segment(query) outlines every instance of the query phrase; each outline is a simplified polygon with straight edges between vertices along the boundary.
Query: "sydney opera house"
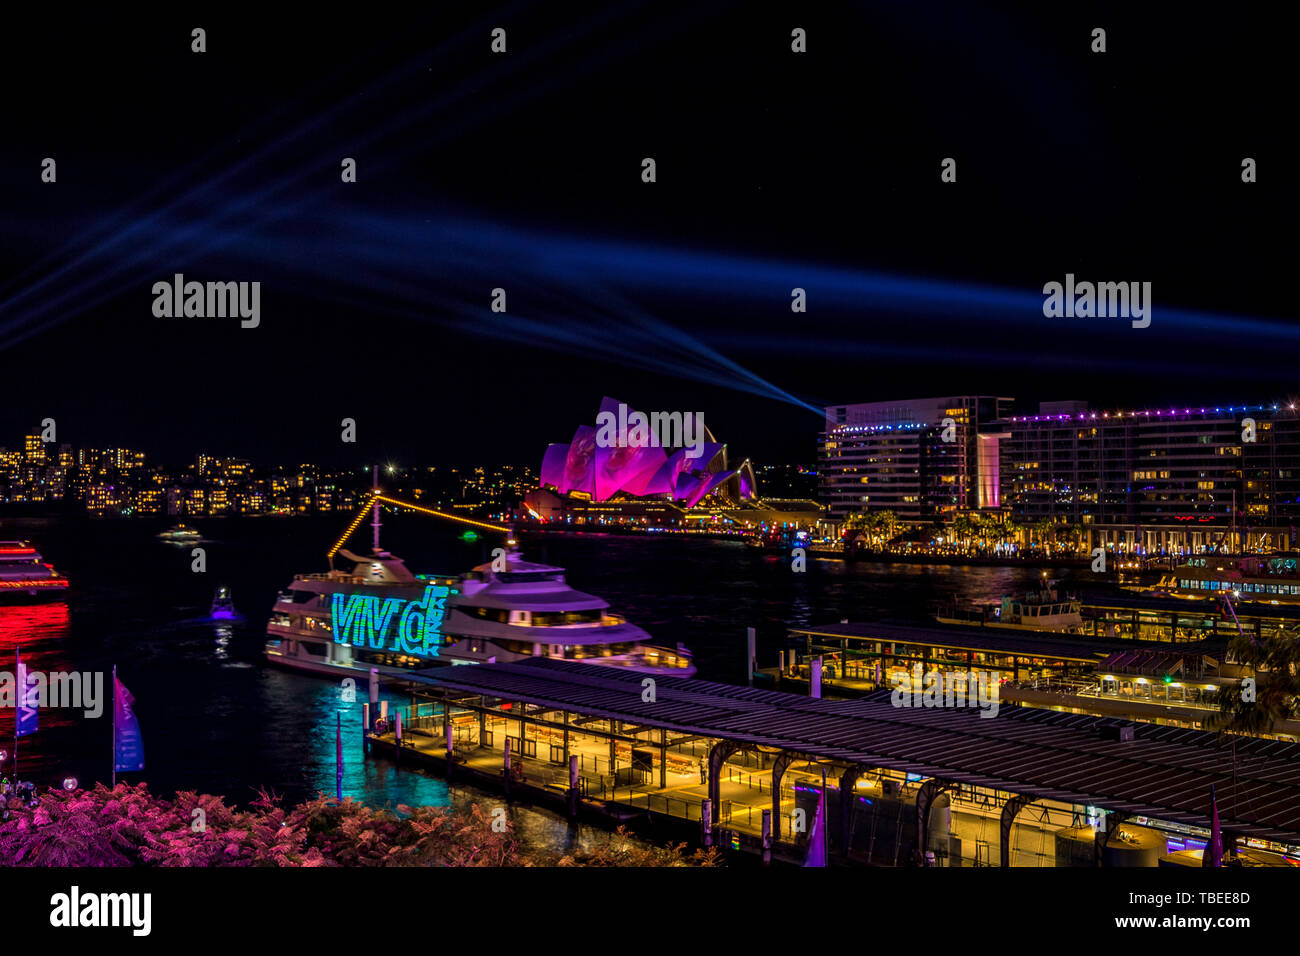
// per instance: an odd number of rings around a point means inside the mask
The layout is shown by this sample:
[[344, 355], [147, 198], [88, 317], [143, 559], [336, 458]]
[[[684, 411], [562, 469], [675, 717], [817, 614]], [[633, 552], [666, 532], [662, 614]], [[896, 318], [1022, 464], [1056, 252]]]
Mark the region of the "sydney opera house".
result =
[[[536, 517], [547, 521], [576, 515], [579, 520], [644, 520], [674, 524], [686, 511], [702, 504], [737, 505], [756, 496], [756, 484], [752, 467], [748, 460], [733, 468], [728, 465], [726, 446], [718, 442], [705, 426], [701, 440], [690, 447], [670, 447], [649, 443], [608, 444], [599, 440], [596, 426], [580, 425], [569, 443], [549, 445], [542, 461], [539, 489], [525, 497], [525, 507]], [[599, 409], [603, 416], [618, 416], [621, 402], [605, 397]]]

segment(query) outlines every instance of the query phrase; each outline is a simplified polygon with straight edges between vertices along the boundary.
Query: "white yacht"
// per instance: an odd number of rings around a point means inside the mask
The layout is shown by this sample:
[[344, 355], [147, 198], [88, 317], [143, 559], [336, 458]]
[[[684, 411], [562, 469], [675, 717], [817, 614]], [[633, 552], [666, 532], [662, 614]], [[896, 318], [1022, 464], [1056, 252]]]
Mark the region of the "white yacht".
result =
[[443, 653], [457, 662], [513, 661], [529, 657], [547, 657], [580, 661], [652, 674], [691, 676], [696, 672], [689, 652], [679, 643], [673, 650], [652, 645], [649, 633], [609, 610], [606, 600], [576, 590], [566, 583], [564, 568], [526, 561], [518, 551], [510, 548], [496, 561], [480, 565], [460, 578], [455, 596], [449, 600], [444, 632], [451, 644]]
[[679, 644], [674, 650], [651, 645], [648, 633], [611, 612], [606, 601], [568, 586], [562, 568], [525, 561], [514, 548], [460, 576], [414, 575], [398, 557], [376, 547], [367, 557], [341, 549], [338, 554], [353, 564], [352, 570], [300, 575], [278, 596], [269, 624], [265, 654], [270, 663], [327, 674], [365, 674], [373, 666], [383, 675], [393, 676], [445, 665], [511, 661], [537, 656], [568, 659], [655, 675], [690, 676], [696, 672], [689, 651]]
[[195, 528], [181, 523], [157, 534], [156, 537], [162, 540], [175, 543], [198, 542], [201, 538], [201, 533]]
[[65, 600], [69, 583], [67, 578], [55, 571], [27, 540], [0, 541], [0, 603], [39, 603]]

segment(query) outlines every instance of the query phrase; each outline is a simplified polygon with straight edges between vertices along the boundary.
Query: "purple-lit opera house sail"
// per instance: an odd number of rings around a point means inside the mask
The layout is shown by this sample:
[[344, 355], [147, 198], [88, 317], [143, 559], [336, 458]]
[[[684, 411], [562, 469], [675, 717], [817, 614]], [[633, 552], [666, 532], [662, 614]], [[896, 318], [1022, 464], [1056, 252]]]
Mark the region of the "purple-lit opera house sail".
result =
[[[603, 446], [597, 443], [598, 430], [583, 424], [577, 428], [570, 444], [550, 444], [543, 458], [540, 483], [562, 495], [578, 495], [594, 501], [608, 501], [616, 496], [668, 500], [692, 507], [711, 494], [732, 502], [754, 497], [756, 485], [750, 464], [746, 461], [738, 468], [728, 469], [726, 446], [717, 442], [706, 426], [702, 442], [696, 447], [665, 448], [657, 444]], [[602, 400], [600, 412], [618, 416], [621, 403], [607, 397]], [[634, 415], [624, 407], [627, 419]]]

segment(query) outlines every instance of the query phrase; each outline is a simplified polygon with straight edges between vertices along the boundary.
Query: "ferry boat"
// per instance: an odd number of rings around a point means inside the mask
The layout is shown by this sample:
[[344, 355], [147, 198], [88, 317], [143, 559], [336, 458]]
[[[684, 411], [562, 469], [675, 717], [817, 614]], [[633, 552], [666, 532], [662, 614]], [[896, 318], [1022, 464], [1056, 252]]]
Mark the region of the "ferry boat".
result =
[[1041, 586], [1022, 595], [1003, 595], [1000, 605], [989, 605], [964, 608], [954, 606], [940, 607], [935, 616], [940, 623], [972, 624], [1021, 630], [1067, 633], [1084, 633], [1082, 603], [1077, 599], [1064, 593], [1058, 582], [1045, 580]]
[[8, 604], [53, 602], [65, 600], [69, 583], [67, 578], [55, 571], [50, 564], [43, 562], [41, 554], [26, 540], [0, 541], [0, 603]]
[[1203, 599], [1229, 593], [1237, 601], [1274, 604], [1300, 604], [1300, 552], [1278, 552], [1273, 554], [1235, 557], [1209, 554], [1191, 557], [1161, 578], [1154, 588], [1143, 592], [1151, 595]]
[[300, 575], [277, 598], [268, 627], [265, 655], [270, 663], [331, 675], [367, 673], [371, 667], [390, 677], [447, 665], [514, 661], [531, 657], [552, 657], [664, 676], [692, 676], [695, 671], [690, 652], [679, 643], [675, 649], [655, 646], [646, 631], [611, 612], [604, 599], [575, 590], [565, 582], [564, 568], [526, 561], [513, 546], [502, 551], [498, 558], [459, 576], [414, 575], [401, 559], [379, 548], [377, 532], [372, 554], [365, 556], [341, 549], [337, 553], [353, 565], [352, 570]]
[[210, 617], [214, 620], [234, 620], [240, 617], [233, 604], [233, 600], [228, 587], [220, 585], [215, 591], [213, 600], [210, 606]]
[[182, 523], [173, 526], [165, 531], [158, 533], [157, 537], [164, 541], [180, 543], [195, 542], [201, 539], [201, 533], [196, 529]]

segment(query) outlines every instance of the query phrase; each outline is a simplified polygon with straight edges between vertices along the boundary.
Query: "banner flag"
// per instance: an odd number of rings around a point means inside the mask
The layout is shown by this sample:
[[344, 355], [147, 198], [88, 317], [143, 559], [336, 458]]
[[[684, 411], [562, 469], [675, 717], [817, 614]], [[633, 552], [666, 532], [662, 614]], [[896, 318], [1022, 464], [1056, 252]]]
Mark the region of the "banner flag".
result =
[[18, 697], [16, 709], [16, 725], [15, 736], [20, 737], [36, 733], [39, 725], [38, 707], [39, 701], [39, 689], [37, 681], [29, 677], [26, 666], [16, 652], [17, 689]]
[[135, 771], [143, 770], [145, 765], [142, 739], [139, 726], [133, 711], [134, 698], [121, 682], [114, 676], [114, 772]]

